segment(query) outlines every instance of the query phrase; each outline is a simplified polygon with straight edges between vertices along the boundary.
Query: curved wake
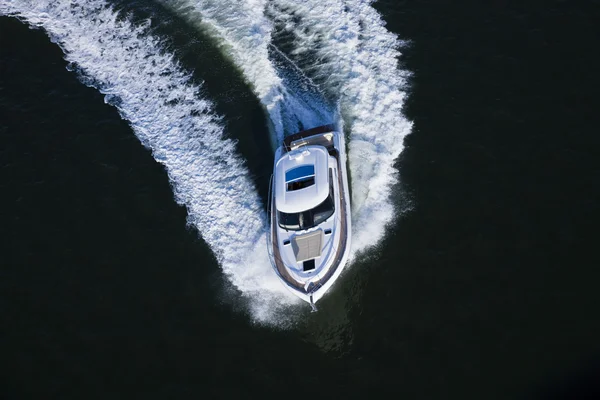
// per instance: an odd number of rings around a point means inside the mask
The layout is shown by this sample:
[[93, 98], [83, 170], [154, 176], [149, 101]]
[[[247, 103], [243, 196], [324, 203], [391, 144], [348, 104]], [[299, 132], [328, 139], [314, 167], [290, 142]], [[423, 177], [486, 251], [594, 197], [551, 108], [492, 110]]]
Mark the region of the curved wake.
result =
[[273, 126], [278, 144], [283, 140], [284, 132], [295, 131], [322, 124], [328, 123], [328, 108], [324, 102], [320, 102], [320, 107], [314, 107], [314, 102], [321, 99], [312, 97], [309, 93], [292, 90], [281, 70], [269, 59], [272, 24], [264, 15], [267, 0], [248, 0], [244, 2], [227, 2], [220, 0], [159, 0], [166, 6], [216, 39], [227, 55], [241, 71], [266, 110]]
[[189, 223], [195, 226], [213, 251], [223, 270], [233, 285], [249, 296], [251, 310], [255, 318], [267, 318], [273, 310], [273, 305], [289, 302], [290, 296], [272, 272], [265, 248], [265, 218], [263, 207], [243, 162], [237, 154], [234, 142], [223, 138], [223, 130], [210, 102], [202, 98], [200, 88], [192, 83], [189, 75], [181, 69], [171, 53], [165, 51], [161, 41], [149, 33], [147, 26], [135, 26], [102, 1], [70, 1], [59, 3], [49, 0], [0, 0], [0, 14], [16, 16], [26, 21], [32, 26], [43, 28], [54, 42], [62, 48], [71, 67], [75, 68], [85, 84], [95, 87], [106, 95], [106, 101], [115, 106], [123, 118], [128, 121], [139, 139], [166, 168], [178, 203], [187, 206]]
[[[161, 0], [168, 6], [215, 37], [250, 84], [268, 113], [278, 141], [282, 140], [284, 133], [332, 122], [338, 112], [327, 106], [332, 100], [341, 114], [344, 129], [349, 136], [349, 166], [352, 182], [353, 254], [378, 244], [395, 214], [390, 198], [391, 187], [398, 181], [394, 163], [403, 148], [403, 139], [410, 131], [412, 124], [403, 117], [405, 74], [398, 69], [399, 40], [384, 28], [384, 22], [368, 0], [332, 0], [325, 3], [319, 0], [250, 0], [227, 3], [219, 0]], [[148, 27], [133, 24], [101, 0], [64, 1], [60, 4], [50, 0], [0, 0], [0, 14], [13, 15], [43, 29], [64, 51], [66, 60], [78, 71], [83, 82], [100, 90], [130, 124], [139, 139], [168, 171], [177, 202], [188, 207], [188, 218], [211, 248], [231, 283], [249, 298], [253, 317], [261, 320], [272, 319], [278, 305], [290, 304], [293, 300], [272, 272], [264, 247], [265, 216], [255, 189], [232, 141], [223, 138], [223, 129], [211, 103], [202, 97], [200, 88], [178, 64], [159, 39], [150, 33]]]

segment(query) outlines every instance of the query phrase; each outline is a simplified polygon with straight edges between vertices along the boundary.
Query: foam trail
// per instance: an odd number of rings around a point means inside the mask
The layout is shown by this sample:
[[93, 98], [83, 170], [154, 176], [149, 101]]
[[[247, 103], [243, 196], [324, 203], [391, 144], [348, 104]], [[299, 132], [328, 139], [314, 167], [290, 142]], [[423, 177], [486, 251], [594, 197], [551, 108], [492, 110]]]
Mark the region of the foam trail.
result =
[[98, 89], [106, 95], [106, 101], [118, 108], [122, 117], [128, 121], [139, 139], [166, 168], [178, 203], [187, 206], [189, 223], [195, 226], [211, 248], [231, 283], [249, 297], [253, 317], [268, 320], [276, 309], [275, 304], [290, 304], [292, 298], [272, 272], [265, 249], [265, 217], [261, 203], [240, 157], [236, 154], [235, 143], [223, 138], [223, 129], [212, 109], [212, 104], [201, 97], [200, 88], [192, 83], [190, 77], [177, 63], [158, 38], [150, 34], [147, 26], [137, 26], [121, 16], [103, 1], [0, 0], [0, 14], [17, 16], [33, 26], [43, 28], [53, 41], [63, 49], [66, 59], [78, 72], [83, 82]]
[[323, 102], [315, 107], [314, 102], [321, 100], [309, 97], [307, 92], [293, 91], [285, 81], [287, 79], [269, 58], [269, 52], [272, 24], [264, 15], [267, 0], [230, 1], [216, 0], [160, 0], [168, 7], [218, 40], [219, 45], [241, 71], [268, 113], [276, 134], [277, 142], [281, 142], [285, 133], [294, 132], [303, 127], [307, 128], [330, 122], [328, 120], [329, 114]]
[[397, 172], [393, 165], [403, 148], [403, 138], [410, 132], [412, 124], [402, 116], [402, 108], [405, 98], [404, 85], [407, 74], [398, 69], [399, 42], [395, 35], [386, 30], [380, 15], [372, 8], [370, 0], [304, 0], [300, 2], [293, 0], [272, 0], [267, 7], [267, 13], [274, 22], [276, 28], [273, 34], [293, 43], [290, 55], [331, 96], [338, 99], [346, 130], [350, 132], [349, 143], [349, 166], [352, 183], [353, 240], [353, 252], [361, 251], [378, 243], [384, 235], [386, 225], [393, 220], [395, 211], [390, 200], [391, 187], [397, 182]]

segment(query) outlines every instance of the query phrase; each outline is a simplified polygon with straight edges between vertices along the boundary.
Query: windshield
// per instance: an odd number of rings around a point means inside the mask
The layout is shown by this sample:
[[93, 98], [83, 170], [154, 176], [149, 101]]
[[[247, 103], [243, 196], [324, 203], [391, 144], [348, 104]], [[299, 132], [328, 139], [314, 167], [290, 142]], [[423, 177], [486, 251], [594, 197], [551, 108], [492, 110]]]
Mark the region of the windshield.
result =
[[335, 211], [332, 174], [330, 169], [330, 188], [328, 197], [324, 201], [314, 208], [309, 210], [298, 213], [286, 213], [278, 211], [279, 226], [284, 229], [296, 231], [309, 229], [320, 224], [328, 219]]

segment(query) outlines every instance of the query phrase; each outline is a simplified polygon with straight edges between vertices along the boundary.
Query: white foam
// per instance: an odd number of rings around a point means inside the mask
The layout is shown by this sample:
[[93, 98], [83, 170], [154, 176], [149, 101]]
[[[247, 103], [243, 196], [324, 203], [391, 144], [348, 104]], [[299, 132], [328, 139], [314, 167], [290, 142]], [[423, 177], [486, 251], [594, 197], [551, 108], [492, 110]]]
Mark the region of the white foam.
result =
[[[272, 272], [265, 250], [265, 219], [259, 199], [232, 141], [224, 140], [218, 117], [213, 114], [212, 107], [158, 39], [142, 26], [135, 26], [106, 6], [105, 1], [65, 1], [60, 4], [50, 0], [0, 0], [0, 14], [16, 14], [33, 25], [42, 27], [63, 50], [68, 61], [75, 64], [87, 84], [97, 87], [130, 123], [140, 140], [167, 169], [178, 202], [187, 206], [189, 219], [212, 249], [229, 280], [248, 297], [253, 317], [260, 320], [280, 321], [273, 317], [294, 301]], [[302, 0], [249, 0], [226, 3], [220, 0], [162, 0], [190, 21], [195, 21], [215, 37], [244, 75], [267, 110], [280, 141], [286, 124], [301, 123], [308, 127], [330, 122], [336, 116], [319, 103], [312, 104], [288, 86], [277, 63], [269, 59], [269, 48], [274, 27], [282, 25], [294, 38], [294, 57], [310, 53], [312, 62], [303, 72], [324, 82], [320, 89], [337, 99], [345, 127], [350, 132], [349, 165], [352, 176], [353, 252], [361, 251], [379, 243], [395, 213], [390, 198], [390, 189], [397, 181], [397, 172], [392, 165], [401, 151], [404, 136], [410, 132], [411, 124], [400, 112], [406, 95], [403, 90], [405, 74], [397, 66], [399, 40], [385, 29], [383, 21], [367, 0]]]
[[391, 188], [397, 181], [397, 171], [394, 167], [394, 162], [403, 149], [403, 138], [410, 132], [412, 125], [401, 113], [406, 94], [403, 90], [407, 73], [398, 70], [399, 42], [396, 36], [385, 29], [384, 22], [368, 0], [302, 0], [274, 0], [267, 5], [267, 11], [277, 26], [292, 34], [295, 49], [292, 56], [304, 61], [311, 60], [309, 65], [304, 67], [308, 74], [321, 81], [328, 94], [339, 99], [340, 110], [345, 123], [345, 128], [350, 131], [349, 150], [349, 164], [352, 186], [353, 238], [353, 253], [359, 252], [377, 244], [384, 236], [385, 228], [394, 218], [395, 212], [390, 199]]
[[284, 84], [284, 79], [269, 58], [269, 52], [272, 24], [264, 15], [266, 0], [252, 0], [227, 2], [222, 0], [159, 0], [166, 6], [213, 37], [242, 73], [267, 111], [276, 133], [276, 142], [281, 142], [285, 131], [296, 131], [300, 124], [310, 127], [325, 123], [326, 117], [322, 114], [327, 111], [320, 107], [315, 107], [305, 94], [295, 92]]
[[272, 271], [265, 248], [265, 217], [263, 208], [243, 162], [237, 154], [234, 142], [223, 138], [223, 129], [212, 109], [212, 104], [202, 97], [200, 88], [192, 83], [190, 77], [165, 49], [160, 39], [150, 34], [147, 26], [137, 26], [116, 12], [103, 1], [0, 0], [0, 14], [13, 15], [25, 20], [32, 26], [43, 28], [53, 41], [63, 49], [66, 59], [78, 72], [84, 83], [97, 88], [106, 95], [106, 100], [117, 107], [122, 117], [128, 121], [139, 139], [166, 168], [178, 203], [187, 206], [189, 223], [195, 226], [211, 248], [230, 282], [250, 299], [249, 305], [255, 319], [269, 319], [277, 309], [276, 305], [285, 305], [293, 302], [293, 297], [285, 290]]

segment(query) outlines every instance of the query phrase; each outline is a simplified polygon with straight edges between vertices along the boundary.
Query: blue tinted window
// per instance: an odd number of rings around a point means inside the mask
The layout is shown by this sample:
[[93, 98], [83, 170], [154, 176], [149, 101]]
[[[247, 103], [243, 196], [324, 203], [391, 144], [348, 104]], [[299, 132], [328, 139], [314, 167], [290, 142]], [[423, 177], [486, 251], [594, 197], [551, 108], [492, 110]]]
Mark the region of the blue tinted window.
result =
[[303, 165], [290, 170], [286, 171], [286, 182], [289, 182], [304, 178], [311, 177], [309, 176], [314, 176], [315, 172], [314, 165]]

